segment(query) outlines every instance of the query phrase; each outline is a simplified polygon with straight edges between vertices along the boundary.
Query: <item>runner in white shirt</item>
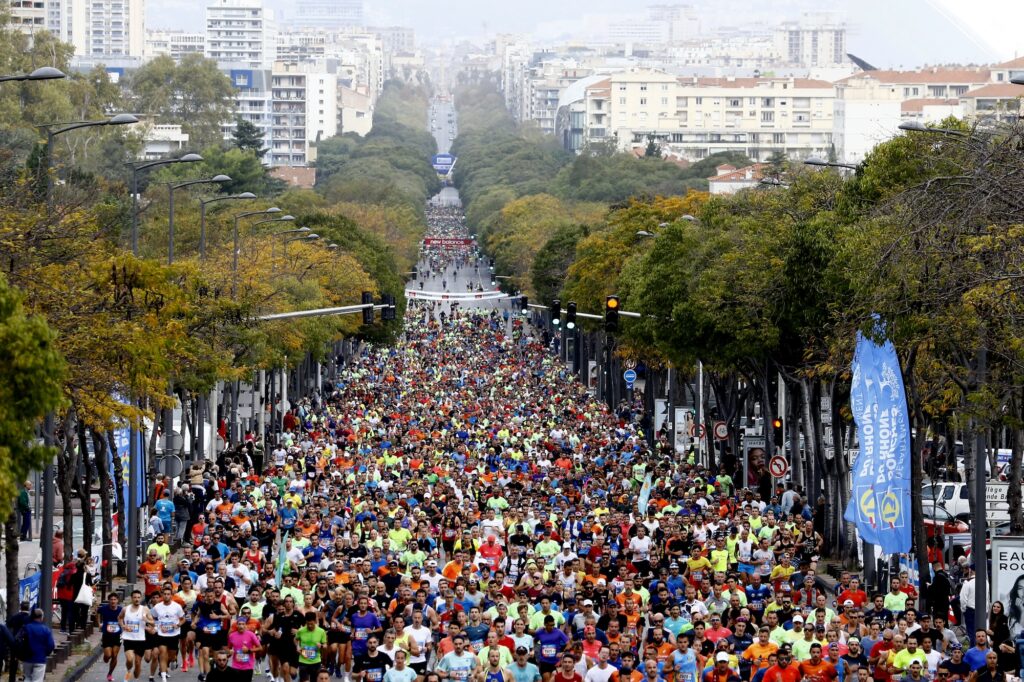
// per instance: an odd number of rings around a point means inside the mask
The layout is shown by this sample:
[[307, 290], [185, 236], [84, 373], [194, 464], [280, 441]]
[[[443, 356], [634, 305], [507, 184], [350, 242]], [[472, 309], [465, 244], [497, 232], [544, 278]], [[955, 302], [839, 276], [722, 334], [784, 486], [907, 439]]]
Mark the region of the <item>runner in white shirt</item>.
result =
[[146, 641], [146, 625], [152, 623], [152, 618], [148, 607], [142, 604], [142, 592], [136, 589], [131, 595], [131, 603], [123, 609], [119, 618], [122, 634], [122, 642], [126, 659], [126, 682], [141, 679], [143, 659], [148, 649]]
[[180, 638], [181, 626], [184, 621], [185, 614], [180, 604], [172, 600], [173, 593], [169, 587], [164, 587], [162, 591], [162, 601], [152, 607], [151, 612], [156, 625], [156, 633], [159, 650], [161, 678], [166, 682], [168, 678], [168, 667], [170, 659], [177, 657], [178, 642]]

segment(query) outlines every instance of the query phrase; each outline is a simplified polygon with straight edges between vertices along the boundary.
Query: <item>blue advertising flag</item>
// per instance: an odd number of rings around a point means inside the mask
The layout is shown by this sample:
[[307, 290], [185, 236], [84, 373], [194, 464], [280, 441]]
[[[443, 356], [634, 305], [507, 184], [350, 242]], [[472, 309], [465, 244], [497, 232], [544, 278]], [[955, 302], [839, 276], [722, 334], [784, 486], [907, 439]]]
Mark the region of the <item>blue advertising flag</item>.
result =
[[646, 515], [652, 490], [652, 473], [648, 472], [645, 477], [643, 484], [639, 492], [637, 503], [640, 514]]
[[880, 546], [886, 554], [909, 552], [912, 544], [910, 494], [911, 437], [904, 385], [897, 355], [890, 341], [880, 346], [858, 334], [856, 350], [852, 366], [851, 406], [857, 429], [860, 452], [854, 467], [852, 496], [844, 515], [845, 520], [853, 522], [864, 540]]

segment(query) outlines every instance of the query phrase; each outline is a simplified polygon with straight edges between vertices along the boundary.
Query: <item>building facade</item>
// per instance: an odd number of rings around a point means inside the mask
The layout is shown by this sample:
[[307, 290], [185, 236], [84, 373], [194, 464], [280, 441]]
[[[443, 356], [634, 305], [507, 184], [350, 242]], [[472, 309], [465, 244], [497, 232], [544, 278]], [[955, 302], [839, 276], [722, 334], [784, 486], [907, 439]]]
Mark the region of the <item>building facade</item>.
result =
[[337, 135], [338, 108], [337, 79], [323, 64], [276, 62], [271, 73], [271, 145], [268, 153], [270, 166], [305, 166], [315, 160], [310, 151], [318, 141]]
[[272, 11], [265, 8], [260, 0], [216, 0], [206, 7], [206, 25], [205, 56], [215, 61], [222, 67], [257, 69], [270, 68], [276, 56], [276, 28]]

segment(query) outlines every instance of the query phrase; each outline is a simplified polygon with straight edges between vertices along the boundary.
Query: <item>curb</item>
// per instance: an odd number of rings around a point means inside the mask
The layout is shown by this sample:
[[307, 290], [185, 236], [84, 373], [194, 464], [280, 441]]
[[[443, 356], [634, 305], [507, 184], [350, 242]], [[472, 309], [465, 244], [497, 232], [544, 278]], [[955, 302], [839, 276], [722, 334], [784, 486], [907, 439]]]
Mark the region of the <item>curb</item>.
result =
[[102, 647], [97, 645], [91, 652], [77, 662], [75, 666], [63, 676], [63, 682], [77, 682], [102, 655]]

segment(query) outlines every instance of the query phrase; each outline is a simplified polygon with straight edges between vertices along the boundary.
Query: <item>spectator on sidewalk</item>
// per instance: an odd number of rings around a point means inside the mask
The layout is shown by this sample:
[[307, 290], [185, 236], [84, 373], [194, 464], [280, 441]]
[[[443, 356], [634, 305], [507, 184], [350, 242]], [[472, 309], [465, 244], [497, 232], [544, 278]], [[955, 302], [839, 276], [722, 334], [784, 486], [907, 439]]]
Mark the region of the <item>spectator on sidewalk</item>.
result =
[[16, 506], [20, 519], [20, 541], [32, 541], [32, 536], [31, 515], [32, 509], [29, 495], [32, 488], [31, 482], [26, 480], [23, 485], [18, 494]]
[[55, 530], [52, 546], [52, 561], [54, 565], [61, 564], [64, 560], [64, 549], [63, 530]]
[[41, 682], [45, 679], [47, 658], [56, 648], [51, 630], [43, 621], [44, 612], [40, 609], [34, 609], [31, 615], [31, 621], [25, 625], [18, 641], [24, 641], [24, 646], [20, 652], [26, 682]]

